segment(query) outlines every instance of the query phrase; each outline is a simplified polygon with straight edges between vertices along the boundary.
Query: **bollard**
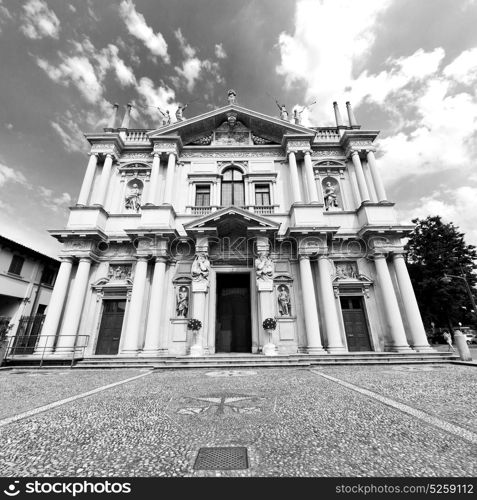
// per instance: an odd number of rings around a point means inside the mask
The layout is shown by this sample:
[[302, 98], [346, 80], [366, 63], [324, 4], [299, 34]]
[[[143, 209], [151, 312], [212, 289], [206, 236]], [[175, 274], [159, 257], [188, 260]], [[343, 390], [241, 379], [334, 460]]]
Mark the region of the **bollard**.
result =
[[454, 330], [454, 338], [455, 344], [458, 350], [460, 359], [463, 361], [472, 361], [472, 357], [469, 348], [467, 344], [466, 338], [463, 333], [459, 330]]

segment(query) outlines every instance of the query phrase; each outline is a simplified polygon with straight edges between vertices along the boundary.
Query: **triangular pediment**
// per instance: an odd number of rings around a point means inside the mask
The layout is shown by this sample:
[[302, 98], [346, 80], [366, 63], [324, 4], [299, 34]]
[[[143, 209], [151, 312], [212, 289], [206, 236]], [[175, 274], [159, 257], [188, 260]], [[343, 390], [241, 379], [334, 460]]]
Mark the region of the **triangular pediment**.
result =
[[283, 120], [260, 113], [233, 104], [188, 119], [165, 126], [150, 132], [146, 135], [151, 139], [174, 135], [180, 136], [183, 145], [209, 146], [242, 146], [265, 145], [280, 145], [285, 134], [302, 135], [309, 138], [315, 136], [315, 130]]
[[231, 207], [227, 207], [190, 222], [188, 224], [184, 224], [184, 229], [187, 231], [193, 232], [210, 229], [213, 229], [226, 221], [234, 220], [245, 226], [249, 229], [261, 231], [277, 231], [281, 227], [279, 223], [274, 222], [269, 219], [252, 213], [246, 210], [232, 206]]

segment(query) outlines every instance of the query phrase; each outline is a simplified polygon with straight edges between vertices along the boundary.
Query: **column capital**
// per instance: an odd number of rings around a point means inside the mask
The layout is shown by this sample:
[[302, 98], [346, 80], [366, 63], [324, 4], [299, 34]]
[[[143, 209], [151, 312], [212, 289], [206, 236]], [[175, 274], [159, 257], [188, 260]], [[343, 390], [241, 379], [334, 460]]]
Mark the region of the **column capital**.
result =
[[155, 260], [155, 263], [167, 263], [168, 261], [168, 257], [165, 255], [159, 255], [161, 256], [156, 256], [154, 260]]
[[79, 262], [86, 262], [91, 263], [92, 259], [90, 256], [82, 256], [80, 257], [79, 258]]
[[87, 153], [89, 157], [95, 156], [96, 158], [100, 155], [99, 154], [98, 152], [91, 152]]
[[152, 158], [160, 158], [161, 154], [161, 152], [155, 151], [150, 154], [154, 157]]
[[310, 261], [310, 255], [304, 254], [299, 254], [299, 261], [306, 260]]
[[296, 157], [296, 150], [287, 149], [286, 151], [286, 155], [288, 156], [293, 155], [293, 157]]
[[404, 259], [407, 253], [404, 249], [399, 249], [401, 250], [394, 250], [392, 253], [392, 255], [393, 259], [397, 259], [400, 258]]
[[73, 257], [71, 256], [59, 256], [58, 258], [61, 262], [72, 263], [73, 263]]
[[387, 258], [387, 254], [383, 253], [378, 253], [374, 252], [373, 255], [374, 260], [379, 260], [383, 259], [386, 260]]
[[304, 149], [301, 151], [304, 156], [308, 155], [309, 156], [311, 157], [312, 151], [311, 149]]

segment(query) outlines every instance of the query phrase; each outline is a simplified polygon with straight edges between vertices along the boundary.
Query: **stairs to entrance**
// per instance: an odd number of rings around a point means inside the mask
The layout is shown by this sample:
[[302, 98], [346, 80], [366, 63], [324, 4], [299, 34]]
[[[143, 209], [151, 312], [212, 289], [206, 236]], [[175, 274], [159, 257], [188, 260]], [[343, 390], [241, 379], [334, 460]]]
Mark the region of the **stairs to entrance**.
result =
[[[199, 357], [181, 356], [139, 357], [95, 356], [76, 360], [73, 365], [74, 369], [115, 368], [141, 368], [164, 369], [210, 368], [229, 369], [227, 368], [291, 367], [335, 366], [340, 365], [386, 365], [409, 364], [449, 363], [460, 359], [455, 353], [436, 352], [416, 353], [367, 352], [336, 354], [322, 354], [318, 355], [300, 354], [269, 356], [258, 354], [235, 353], [231, 354], [216, 354]], [[7, 366], [24, 367], [33, 367], [39, 365], [39, 361], [13, 358], [9, 360]], [[43, 367], [66, 366], [71, 365], [71, 360], [51, 360], [44, 358]]]

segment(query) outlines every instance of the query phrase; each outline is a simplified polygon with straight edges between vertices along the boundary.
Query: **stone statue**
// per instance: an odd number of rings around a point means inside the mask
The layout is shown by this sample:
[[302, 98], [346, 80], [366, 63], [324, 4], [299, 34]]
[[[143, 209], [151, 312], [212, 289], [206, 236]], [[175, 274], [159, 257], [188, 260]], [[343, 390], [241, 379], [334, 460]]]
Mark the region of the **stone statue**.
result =
[[170, 110], [163, 111], [159, 108], [158, 108], [160, 113], [163, 115], [162, 124], [163, 126], [170, 125], [171, 123], [171, 117], [169, 111]]
[[187, 317], [188, 313], [189, 305], [188, 288], [184, 286], [181, 286], [178, 292], [176, 302], [176, 313], [177, 317]]
[[284, 104], [280, 105], [277, 99], [276, 101], [275, 101], [280, 111], [280, 117], [283, 121], [284, 120], [288, 121], [288, 112], [285, 105]]
[[273, 267], [273, 262], [267, 254], [266, 252], [260, 252], [259, 257], [255, 260], [255, 264], [257, 280], [270, 281], [273, 279], [274, 268]]
[[210, 268], [210, 263], [207, 254], [203, 252], [197, 254], [191, 268], [192, 279], [195, 281], [204, 281], [208, 279], [209, 272]]
[[231, 89], [230, 88], [227, 95], [229, 105], [230, 104], [236, 104], [236, 94], [235, 90]]
[[285, 316], [291, 316], [291, 304], [289, 292], [288, 287], [284, 285], [278, 286], [278, 301], [279, 311], [280, 315]]
[[301, 122], [301, 115], [306, 108], [302, 108], [302, 109], [300, 112], [296, 107], [293, 111], [293, 119], [295, 124], [300, 124]]
[[141, 192], [139, 188], [137, 183], [134, 183], [128, 195], [126, 195], [125, 202], [125, 208], [130, 209], [136, 212], [139, 212], [141, 203]]
[[324, 195], [325, 206], [326, 210], [327, 210], [332, 207], [338, 207], [339, 205], [338, 206], [337, 196], [335, 192], [335, 188], [332, 186], [331, 182], [328, 181], [325, 186]]
[[109, 269], [108, 276], [111, 281], [119, 281], [124, 280], [131, 277], [130, 276], [131, 270], [130, 266], [115, 265], [111, 265]]
[[183, 115], [183, 111], [187, 108], [188, 104], [183, 105], [179, 104], [175, 114], [176, 114], [176, 117], [177, 121], [181, 121], [185, 120], [184, 116]]

